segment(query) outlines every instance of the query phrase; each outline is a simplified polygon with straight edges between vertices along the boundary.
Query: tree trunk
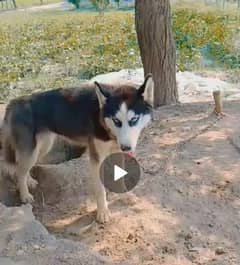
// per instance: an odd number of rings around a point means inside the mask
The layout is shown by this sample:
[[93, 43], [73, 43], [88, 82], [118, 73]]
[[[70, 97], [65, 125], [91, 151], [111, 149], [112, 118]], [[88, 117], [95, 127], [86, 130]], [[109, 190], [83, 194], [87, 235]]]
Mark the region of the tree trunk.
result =
[[14, 8], [17, 8], [16, 1], [14, 0], [12, 0]]
[[169, 0], [136, 0], [135, 9], [136, 14], [135, 15], [136, 28], [142, 62], [144, 67], [144, 74], [152, 73], [155, 85], [154, 90], [154, 108], [163, 105], [177, 103], [178, 101], [178, 94], [176, 82], [176, 56], [175, 43], [172, 35], [171, 24], [171, 16]]

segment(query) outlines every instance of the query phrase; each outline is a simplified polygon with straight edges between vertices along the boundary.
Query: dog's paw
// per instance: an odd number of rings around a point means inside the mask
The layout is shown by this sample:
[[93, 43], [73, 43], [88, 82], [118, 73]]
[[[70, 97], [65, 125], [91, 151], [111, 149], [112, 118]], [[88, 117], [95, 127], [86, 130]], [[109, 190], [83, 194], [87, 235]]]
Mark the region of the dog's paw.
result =
[[29, 193], [21, 194], [21, 201], [24, 203], [33, 203], [34, 199], [33, 195], [32, 194], [28, 192]]
[[108, 208], [104, 209], [102, 209], [97, 211], [97, 218], [96, 218], [99, 223], [105, 223], [109, 222], [110, 218], [110, 212]]
[[27, 182], [28, 187], [32, 189], [35, 189], [37, 187], [38, 183], [38, 181], [29, 176]]

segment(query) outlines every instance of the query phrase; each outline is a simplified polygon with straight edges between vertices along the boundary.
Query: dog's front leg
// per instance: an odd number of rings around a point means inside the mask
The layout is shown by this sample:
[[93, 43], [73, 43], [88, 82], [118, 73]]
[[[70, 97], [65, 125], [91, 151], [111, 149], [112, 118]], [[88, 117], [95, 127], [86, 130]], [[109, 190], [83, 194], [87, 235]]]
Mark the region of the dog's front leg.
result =
[[91, 159], [92, 175], [94, 192], [95, 194], [97, 205], [97, 221], [101, 223], [104, 223], [109, 221], [110, 217], [110, 212], [108, 208], [106, 196], [106, 192], [104, 187], [101, 181], [100, 176], [100, 163], [96, 161], [93, 159]]

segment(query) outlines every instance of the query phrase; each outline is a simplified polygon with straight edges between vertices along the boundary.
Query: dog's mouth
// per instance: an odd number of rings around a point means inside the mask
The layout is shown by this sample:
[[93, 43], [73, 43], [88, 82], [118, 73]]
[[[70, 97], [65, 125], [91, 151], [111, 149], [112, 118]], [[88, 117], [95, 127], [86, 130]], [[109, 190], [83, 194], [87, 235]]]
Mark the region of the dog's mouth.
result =
[[129, 158], [133, 158], [134, 156], [134, 152], [132, 151], [124, 151], [124, 152]]
[[132, 151], [128, 151], [127, 154], [132, 157], [134, 156], [134, 152]]

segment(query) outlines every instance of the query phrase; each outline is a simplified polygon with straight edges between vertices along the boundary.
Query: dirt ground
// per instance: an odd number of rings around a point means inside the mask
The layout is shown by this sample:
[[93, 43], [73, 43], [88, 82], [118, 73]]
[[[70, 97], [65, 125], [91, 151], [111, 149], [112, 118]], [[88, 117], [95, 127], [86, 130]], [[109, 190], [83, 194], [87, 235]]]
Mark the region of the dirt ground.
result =
[[[53, 233], [58, 237], [82, 242], [90, 248], [116, 262], [125, 261], [135, 265], [188, 265], [192, 264], [205, 265], [238, 265], [240, 261], [240, 140], [240, 101], [233, 101], [224, 103], [224, 110], [227, 115], [222, 119], [218, 119], [212, 114], [213, 104], [204, 102], [165, 107], [158, 109], [154, 114], [154, 121], [145, 131], [140, 141], [137, 153], [137, 157], [142, 169], [141, 181], [133, 191], [121, 195], [109, 194], [110, 207], [112, 214], [111, 222], [103, 226], [93, 222], [84, 233], [79, 227], [92, 221], [94, 207], [91, 203], [84, 209], [64, 205], [64, 199], [57, 206], [46, 199], [44, 207], [39, 207], [43, 201], [36, 201], [34, 211], [38, 219]], [[73, 162], [77, 169], [79, 161]]]

